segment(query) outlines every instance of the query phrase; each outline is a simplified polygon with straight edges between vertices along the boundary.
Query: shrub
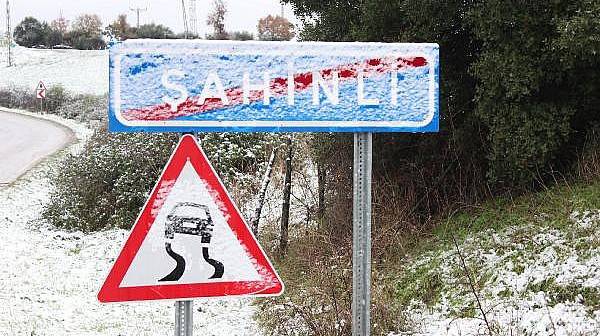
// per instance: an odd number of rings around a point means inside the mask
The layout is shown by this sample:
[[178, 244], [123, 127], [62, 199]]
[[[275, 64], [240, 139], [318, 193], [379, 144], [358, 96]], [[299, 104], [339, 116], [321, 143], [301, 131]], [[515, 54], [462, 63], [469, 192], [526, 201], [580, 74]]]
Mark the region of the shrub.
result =
[[160, 173], [177, 139], [175, 135], [153, 134], [108, 134], [105, 129], [96, 131], [85, 145], [80, 155], [69, 154], [59, 165], [53, 175], [53, 188], [50, 201], [43, 212], [43, 216], [57, 227], [88, 232], [109, 227], [129, 228], [133, 224], [139, 210], [146, 200], [150, 189]]
[[6, 107], [8, 108], [23, 109], [31, 111], [39, 111], [39, 101], [36, 99], [35, 92], [31, 90], [26, 90], [22, 88], [9, 88], [0, 90], [0, 106]]
[[75, 95], [71, 95], [67, 96], [64, 102], [54, 113], [62, 117], [70, 119], [74, 119], [81, 122], [85, 122], [106, 120], [108, 107], [108, 97], [106, 94], [101, 96], [85, 94], [79, 94]]
[[[100, 96], [85, 94], [73, 94], [68, 91], [61, 85], [55, 85], [48, 88], [47, 94], [44, 107], [44, 111], [69, 119], [74, 119], [81, 122], [100, 121], [106, 119], [106, 115], [108, 99], [107, 95]], [[0, 90], [0, 106], [11, 108], [27, 110], [31, 112], [39, 112], [39, 101], [36, 97], [33, 91], [20, 88], [10, 88], [8, 89]]]
[[70, 95], [64, 87], [60, 85], [55, 85], [49, 87], [47, 91], [47, 95], [45, 101], [46, 106], [45, 107], [46, 110], [51, 113], [56, 111], [64, 105]]
[[28, 47], [39, 45], [43, 45], [47, 42], [47, 38], [51, 30], [49, 26], [46, 22], [41, 22], [36, 19], [32, 17], [26, 17], [15, 27], [13, 36], [16, 43], [23, 46]]
[[[68, 155], [58, 166], [53, 176], [53, 189], [50, 200], [43, 213], [44, 218], [57, 227], [73, 230], [92, 231], [115, 227], [130, 229], [178, 140], [178, 134], [147, 134], [143, 133], [111, 134], [102, 129], [96, 131], [78, 155]], [[202, 145], [227, 185], [233, 185], [243, 190], [248, 199], [254, 196], [258, 188], [259, 179], [251, 178], [262, 169], [265, 154], [260, 154], [268, 143], [264, 136], [237, 134], [209, 134], [202, 137]]]

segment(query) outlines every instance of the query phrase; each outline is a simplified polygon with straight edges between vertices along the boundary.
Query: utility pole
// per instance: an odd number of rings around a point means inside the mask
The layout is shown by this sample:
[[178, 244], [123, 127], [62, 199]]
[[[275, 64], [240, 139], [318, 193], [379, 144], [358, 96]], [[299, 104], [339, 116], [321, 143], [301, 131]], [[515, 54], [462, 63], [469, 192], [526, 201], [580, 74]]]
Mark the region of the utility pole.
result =
[[182, 9], [183, 15], [184, 33], [184, 38], [186, 39], [188, 38], [189, 30], [188, 22], [187, 17], [185, 2], [185, 0], [182, 0]]
[[191, 33], [194, 37], [198, 35], [197, 22], [196, 0], [188, 0], [190, 1], [189, 12], [188, 14], [189, 18], [189, 28]]
[[7, 24], [6, 33], [7, 44], [8, 56], [8, 67], [12, 67], [12, 37], [10, 19], [10, 4], [9, 0], [7, 0], [6, 3], [6, 20]]
[[147, 7], [130, 7], [130, 10], [136, 13], [137, 17], [137, 29], [139, 29], [140, 23], [140, 12], [142, 12], [147, 11]]

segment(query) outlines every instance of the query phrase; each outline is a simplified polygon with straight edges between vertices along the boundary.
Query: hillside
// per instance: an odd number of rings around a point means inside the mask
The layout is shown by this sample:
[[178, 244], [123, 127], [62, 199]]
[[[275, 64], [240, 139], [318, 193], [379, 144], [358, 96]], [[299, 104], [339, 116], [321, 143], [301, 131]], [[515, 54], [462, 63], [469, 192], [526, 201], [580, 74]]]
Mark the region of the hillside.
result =
[[494, 335], [597, 335], [600, 330], [600, 182], [589, 185], [561, 186], [540, 193], [513, 199], [499, 199], [482, 206], [454, 215], [409, 257], [405, 267], [392, 271], [398, 275], [396, 286], [396, 303], [408, 310], [404, 319], [408, 321], [406, 330], [414, 330], [420, 335], [488, 335], [490, 329]]
[[40, 79], [48, 87], [60, 85], [75, 93], [85, 93], [102, 95], [108, 92], [108, 50], [62, 50], [32, 49], [20, 47], [13, 48], [15, 65], [11, 67], [0, 66], [0, 89], [12, 87], [31, 89], [32, 95]]

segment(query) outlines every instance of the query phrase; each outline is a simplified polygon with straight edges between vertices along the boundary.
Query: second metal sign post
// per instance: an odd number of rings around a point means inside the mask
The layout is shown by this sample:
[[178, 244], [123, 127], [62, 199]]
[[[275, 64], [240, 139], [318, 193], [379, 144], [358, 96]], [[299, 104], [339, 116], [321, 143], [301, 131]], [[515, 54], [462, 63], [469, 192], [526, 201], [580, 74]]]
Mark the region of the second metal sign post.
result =
[[371, 255], [371, 193], [372, 171], [372, 133], [354, 133], [353, 196], [353, 293], [352, 310], [353, 322], [352, 326], [353, 336], [368, 336], [370, 332], [370, 299]]

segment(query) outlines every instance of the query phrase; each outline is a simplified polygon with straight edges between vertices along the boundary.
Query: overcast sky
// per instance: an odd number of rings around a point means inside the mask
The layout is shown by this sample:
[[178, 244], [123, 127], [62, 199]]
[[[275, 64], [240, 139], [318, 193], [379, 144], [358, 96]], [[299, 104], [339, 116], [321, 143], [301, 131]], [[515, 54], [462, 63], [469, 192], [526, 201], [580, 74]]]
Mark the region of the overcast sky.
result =
[[[174, 32], [183, 32], [181, 0], [47, 0], [11, 0], [11, 19], [13, 27], [25, 17], [30, 16], [49, 22], [58, 17], [61, 12], [64, 17], [71, 21], [79, 15], [86, 13], [95, 13], [101, 17], [105, 26], [110, 23], [121, 13], [127, 14], [130, 24], [135, 25], [135, 13], [130, 11], [130, 7], [147, 7], [147, 11], [140, 14], [140, 24], [153, 22], [171, 27]], [[281, 14], [281, 5], [278, 0], [224, 0], [227, 6], [226, 27], [227, 31], [245, 30], [255, 33], [258, 19], [269, 14]], [[206, 18], [213, 0], [197, 0], [197, 9], [198, 27], [200, 36], [204, 36], [210, 31], [206, 24]], [[0, 31], [5, 31], [6, 24], [5, 17], [5, 1], [1, 0], [0, 5], [0, 20], [1, 24]], [[285, 16], [293, 22], [297, 24], [290, 7], [285, 6]], [[190, 0], [186, 0], [187, 5]]]

